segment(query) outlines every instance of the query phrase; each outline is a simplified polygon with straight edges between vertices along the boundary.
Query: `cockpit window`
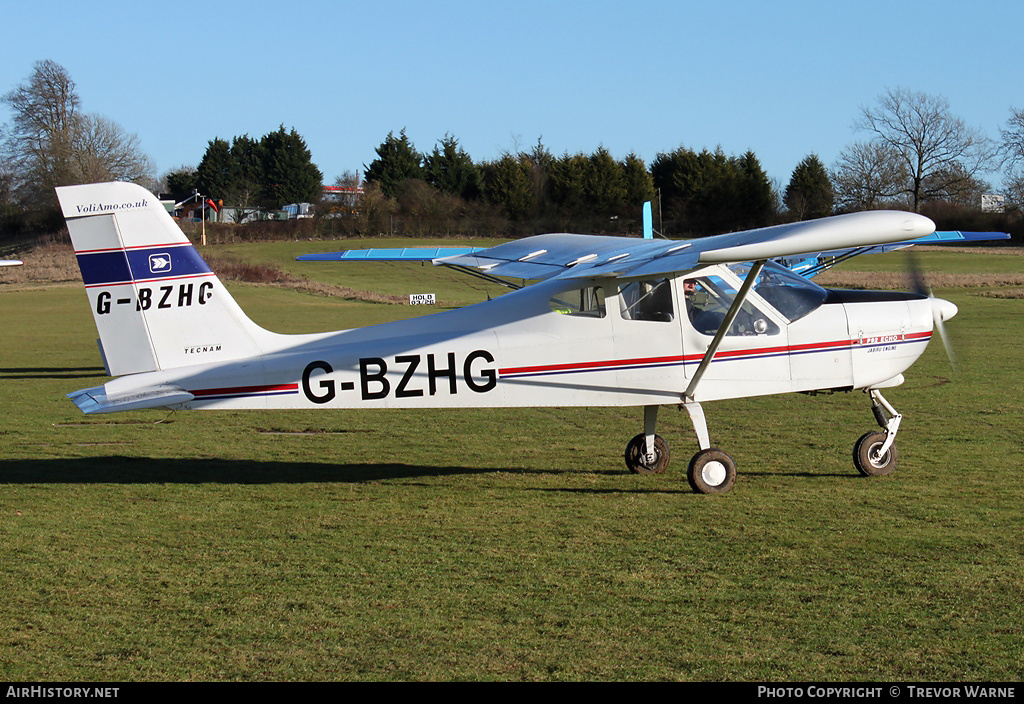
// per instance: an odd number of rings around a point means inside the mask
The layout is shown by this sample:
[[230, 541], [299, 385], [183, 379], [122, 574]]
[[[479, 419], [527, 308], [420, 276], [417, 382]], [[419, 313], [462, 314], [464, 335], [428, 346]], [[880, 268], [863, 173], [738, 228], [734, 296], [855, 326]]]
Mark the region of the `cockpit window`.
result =
[[635, 281], [621, 286], [619, 290], [620, 307], [622, 318], [628, 320], [671, 322], [674, 318], [674, 308], [672, 300], [671, 284], [667, 278]]
[[[809, 280], [773, 262], [767, 262], [759, 274], [754, 286], [754, 291], [772, 306], [791, 323], [805, 316], [822, 305], [827, 295], [826, 290]], [[752, 265], [748, 263], [729, 264], [729, 269], [743, 280], [746, 276]]]
[[[697, 331], [706, 335], [714, 335], [721, 325], [737, 293], [735, 289], [718, 275], [686, 279], [682, 283], [689, 319]], [[780, 332], [779, 327], [752, 304], [750, 300], [745, 300], [726, 334], [730, 336], [751, 335], [774, 335]]]

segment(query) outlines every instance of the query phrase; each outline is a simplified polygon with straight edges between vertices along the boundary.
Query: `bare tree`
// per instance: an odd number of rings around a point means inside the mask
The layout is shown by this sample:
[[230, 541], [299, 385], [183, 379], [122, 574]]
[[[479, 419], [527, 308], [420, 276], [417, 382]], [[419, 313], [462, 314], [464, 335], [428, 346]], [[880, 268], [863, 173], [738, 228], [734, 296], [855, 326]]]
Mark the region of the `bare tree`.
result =
[[67, 181], [69, 172], [72, 137], [80, 103], [73, 81], [63, 67], [50, 60], [37, 62], [29, 80], [5, 94], [1, 100], [11, 108], [13, 115], [11, 127], [6, 131], [3, 147], [4, 155], [15, 174], [16, 187], [37, 190], [31, 186], [37, 183], [43, 188]]
[[8, 220], [14, 216], [18, 209], [14, 196], [14, 178], [13, 173], [6, 163], [0, 162], [0, 230], [4, 227]]
[[836, 204], [843, 210], [865, 210], [877, 208], [888, 202], [904, 198], [904, 186], [908, 178], [900, 159], [887, 145], [874, 142], [857, 142], [842, 150], [831, 174], [835, 190]]
[[1007, 194], [1013, 202], [1019, 206], [1024, 206], [1024, 109], [1011, 108], [1011, 116], [1006, 128], [1001, 130], [1001, 136], [1000, 153], [1006, 178], [1005, 187]]
[[977, 184], [976, 177], [992, 163], [994, 152], [992, 142], [978, 130], [968, 127], [964, 121], [950, 113], [946, 98], [900, 88], [887, 90], [879, 99], [877, 106], [864, 109], [854, 124], [855, 129], [873, 134], [868, 144], [875, 149], [874, 156], [890, 158], [892, 162], [878, 172], [903, 176], [899, 190], [906, 195], [913, 210], [918, 211], [923, 201], [934, 198], [944, 198], [950, 193], [961, 193]]
[[924, 180], [923, 191], [928, 194], [928, 200], [936, 200], [968, 207], [979, 207], [981, 196], [991, 190], [990, 184], [966, 172], [960, 164], [955, 163], [946, 168], [935, 170]]
[[151, 181], [154, 168], [150, 159], [142, 152], [136, 135], [125, 132], [123, 128], [115, 122], [99, 115], [88, 114], [78, 117], [72, 147], [74, 165], [71, 175], [74, 181], [82, 183], [115, 180], [138, 182]]
[[1011, 116], [1006, 128], [1001, 130], [1001, 141], [1000, 150], [1004, 160], [1004, 164], [1012, 168], [1024, 165], [1024, 109], [1011, 108]]
[[50, 60], [37, 62], [29, 79], [0, 98], [14, 113], [0, 148], [14, 174], [19, 197], [24, 203], [38, 206], [53, 203], [53, 190], [55, 186], [102, 180], [124, 180], [147, 183], [152, 181], [153, 164], [141, 150], [136, 136], [125, 132], [117, 123], [98, 115], [80, 113], [80, 100], [71, 77], [63, 67]]

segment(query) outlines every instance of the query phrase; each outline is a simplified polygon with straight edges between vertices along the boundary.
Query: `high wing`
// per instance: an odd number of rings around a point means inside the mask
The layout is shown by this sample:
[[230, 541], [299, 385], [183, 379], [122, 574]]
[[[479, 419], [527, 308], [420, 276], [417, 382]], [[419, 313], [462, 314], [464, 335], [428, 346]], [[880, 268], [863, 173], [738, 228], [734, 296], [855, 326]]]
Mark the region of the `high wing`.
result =
[[23, 262], [19, 260], [0, 260], [0, 266], [18, 266], [23, 264]]
[[690, 240], [660, 240], [562, 233], [537, 235], [486, 248], [442, 248], [366, 249], [297, 256], [300, 261], [429, 261], [504, 283], [503, 279], [545, 280], [551, 278], [637, 278], [683, 272], [711, 263], [773, 259], [808, 278], [856, 255], [904, 248], [917, 244], [940, 244], [1009, 239], [1006, 233], [983, 232], [935, 231], [931, 219], [903, 211], [868, 211], [810, 221], [787, 224]]
[[472, 268], [492, 276], [537, 280], [553, 278], [576, 279], [607, 277], [614, 278], [640, 278], [686, 272], [707, 264], [768, 259], [841, 248], [872, 246], [921, 237], [935, 232], [934, 222], [924, 216], [900, 211], [868, 211], [803, 222], [775, 226], [684, 241], [642, 239], [589, 235], [553, 234], [534, 236], [506, 243], [482, 251], [435, 260], [434, 264]]
[[800, 257], [782, 257], [777, 262], [806, 278], [811, 278], [851, 258], [864, 254], [888, 252], [907, 248], [916, 245], [940, 245], [972, 242], [1005, 240], [1010, 239], [1009, 233], [991, 232], [937, 231], [929, 235], [922, 237], [889, 244], [861, 247], [846, 248], [806, 254]]

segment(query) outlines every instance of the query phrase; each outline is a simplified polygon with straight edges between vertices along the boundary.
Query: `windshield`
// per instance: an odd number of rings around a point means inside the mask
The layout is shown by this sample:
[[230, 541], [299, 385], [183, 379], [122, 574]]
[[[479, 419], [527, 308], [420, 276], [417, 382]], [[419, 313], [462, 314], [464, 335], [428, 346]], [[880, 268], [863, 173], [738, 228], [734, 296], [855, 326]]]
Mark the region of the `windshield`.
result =
[[[824, 301], [827, 295], [827, 291], [811, 281], [769, 260], [759, 274], [754, 286], [754, 291], [772, 306], [790, 322], [800, 319], [819, 307]], [[749, 272], [752, 265], [747, 262], [730, 264], [728, 268], [743, 280]]]

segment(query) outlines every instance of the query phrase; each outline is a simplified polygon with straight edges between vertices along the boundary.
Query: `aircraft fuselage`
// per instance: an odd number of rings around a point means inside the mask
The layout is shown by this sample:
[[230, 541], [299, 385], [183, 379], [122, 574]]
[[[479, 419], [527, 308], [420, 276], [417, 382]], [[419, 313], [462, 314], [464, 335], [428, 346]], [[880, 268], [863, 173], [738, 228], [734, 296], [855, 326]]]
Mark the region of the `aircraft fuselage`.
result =
[[[662, 308], [647, 316], [628, 309], [627, 292], [619, 281], [592, 281], [587, 286], [559, 281], [540, 283], [480, 304], [415, 319], [332, 333], [268, 336], [261, 355], [124, 376], [106, 384], [108, 396], [129, 396], [133, 388], [180, 387], [195, 397], [175, 407], [201, 409], [277, 408], [392, 408], [655, 405], [679, 403], [712, 338], [707, 331], [697, 329], [682, 277], [660, 279]], [[832, 292], [813, 310], [792, 321], [756, 293], [749, 294], [755, 320], [724, 339], [693, 395], [698, 402], [737, 397], [801, 391], [863, 388], [896, 380], [922, 354], [931, 336], [933, 321], [930, 300], [922, 296], [885, 292]], [[738, 286], [725, 267], [715, 266], [688, 276], [686, 282], [704, 277]], [[197, 360], [221, 349], [214, 337], [204, 344], [192, 344], [189, 352]], [[565, 303], [592, 297], [590, 309]]]

